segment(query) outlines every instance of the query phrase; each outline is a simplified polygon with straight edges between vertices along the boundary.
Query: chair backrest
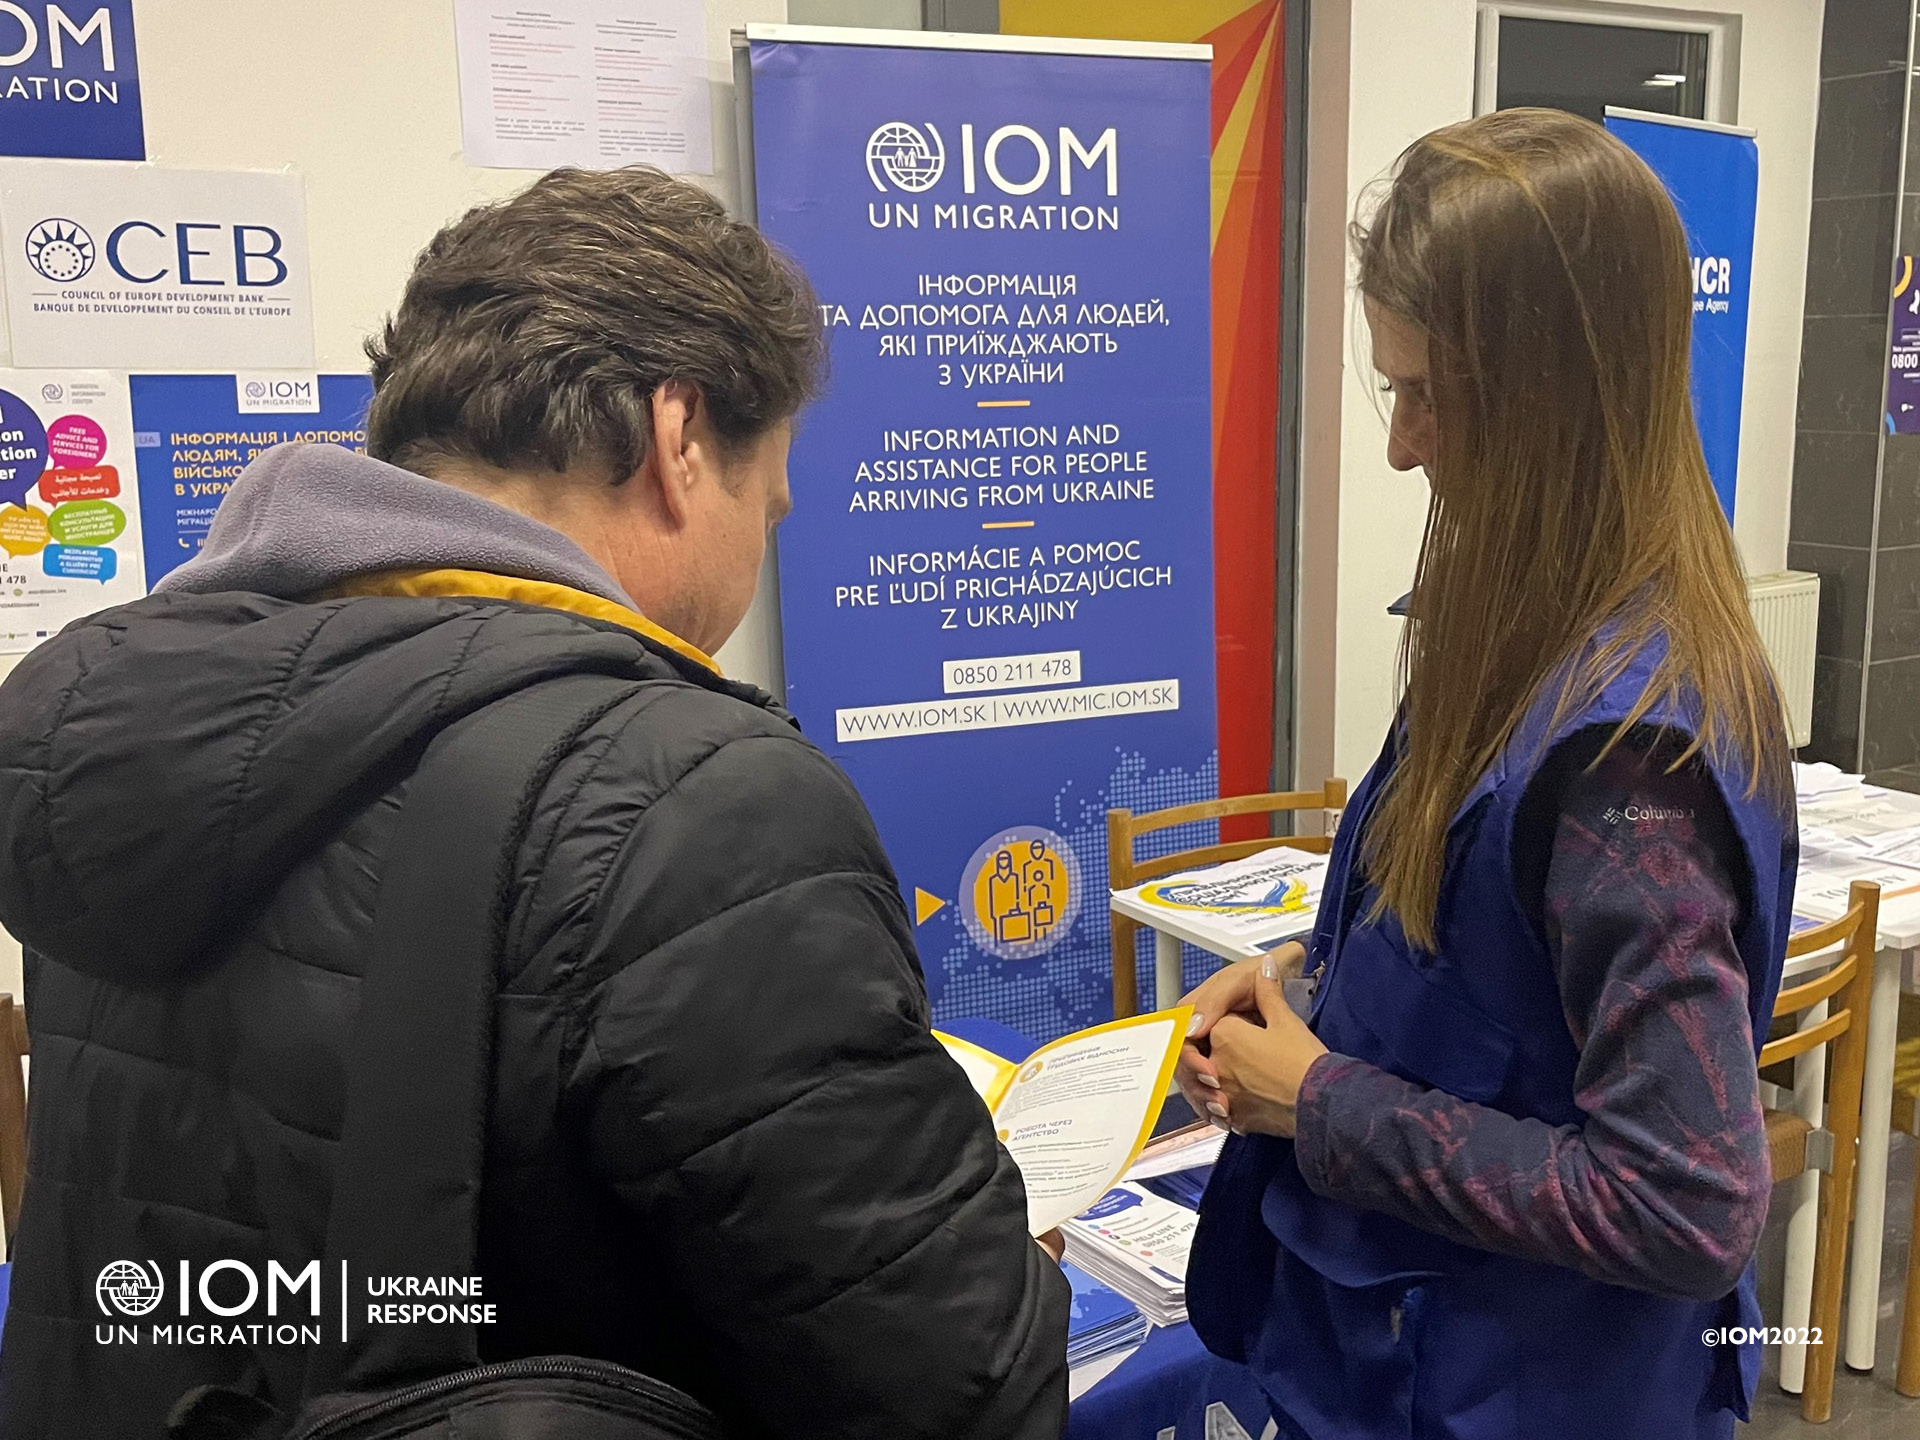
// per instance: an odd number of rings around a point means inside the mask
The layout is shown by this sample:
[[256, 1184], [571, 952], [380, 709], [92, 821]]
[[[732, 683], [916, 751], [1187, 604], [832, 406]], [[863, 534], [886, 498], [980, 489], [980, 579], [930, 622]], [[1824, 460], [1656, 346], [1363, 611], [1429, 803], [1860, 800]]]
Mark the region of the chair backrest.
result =
[[[1198, 802], [1140, 814], [1121, 809], [1108, 810], [1109, 888], [1119, 891], [1179, 871], [1240, 859], [1280, 845], [1319, 854], [1329, 852], [1338, 820], [1347, 803], [1347, 783], [1335, 777], [1316, 790], [1265, 793]], [[1326, 818], [1324, 835], [1263, 837], [1197, 847], [1143, 861], [1135, 859], [1135, 843], [1140, 836], [1188, 824], [1239, 816], [1324, 810]], [[1115, 913], [1111, 918], [1114, 1018], [1128, 1017], [1137, 1011], [1137, 978], [1134, 953], [1137, 924]]]
[[[1814, 1269], [1811, 1317], [1823, 1341], [1808, 1348], [1802, 1415], [1811, 1422], [1825, 1421], [1830, 1414], [1847, 1249], [1852, 1227], [1852, 1199], [1861, 1122], [1866, 1046], [1877, 939], [1879, 886], [1857, 881], [1850, 888], [1848, 909], [1841, 918], [1793, 937], [1786, 948], [1789, 960], [1840, 946], [1840, 959], [1816, 979], [1782, 989], [1775, 1002], [1774, 1018], [1798, 1015], [1828, 1001], [1826, 1018], [1803, 1020], [1795, 1031], [1764, 1043], [1758, 1059], [1762, 1067], [1800, 1056], [1828, 1044], [1830, 1060], [1824, 1130], [1831, 1139], [1831, 1158], [1824, 1163], [1819, 1189], [1819, 1228]], [[1802, 1171], [1810, 1163], [1802, 1145], [1799, 1160]]]
[[3, 1227], [9, 1259], [18, 1222], [27, 1166], [27, 1114], [25, 1062], [31, 1050], [23, 1009], [10, 994], [0, 993], [0, 1223]]
[[1856, 1053], [1864, 1061], [1865, 1025], [1859, 1021], [1870, 988], [1876, 941], [1879, 885], [1868, 882], [1855, 882], [1850, 889], [1848, 910], [1842, 917], [1792, 937], [1787, 945], [1787, 959], [1797, 958], [1841, 945], [1843, 958], [1815, 980], [1780, 990], [1773, 1011], [1776, 1019], [1801, 1013], [1823, 1001], [1836, 1000], [1825, 1020], [1766, 1043], [1760, 1051], [1759, 1063], [1762, 1068], [1797, 1056], [1824, 1044], [1835, 1042], [1832, 1083], [1837, 1090], [1844, 1065]]

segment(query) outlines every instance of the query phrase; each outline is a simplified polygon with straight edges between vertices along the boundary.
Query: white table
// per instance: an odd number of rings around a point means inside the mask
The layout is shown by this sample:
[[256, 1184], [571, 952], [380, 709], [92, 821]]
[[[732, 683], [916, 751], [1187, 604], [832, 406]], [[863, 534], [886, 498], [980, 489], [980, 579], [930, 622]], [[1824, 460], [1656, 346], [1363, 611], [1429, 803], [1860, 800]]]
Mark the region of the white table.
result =
[[[1849, 1368], [1870, 1373], [1875, 1363], [1881, 1265], [1886, 1226], [1887, 1176], [1891, 1144], [1892, 1094], [1900, 995], [1905, 981], [1920, 983], [1920, 893], [1894, 894], [1883, 891], [1878, 920], [1877, 948], [1867, 1033], [1851, 1256], [1843, 1330], [1842, 1358]], [[1798, 1189], [1788, 1232], [1786, 1304], [1782, 1327], [1805, 1327], [1809, 1313], [1815, 1236], [1814, 1205], [1803, 1198], [1817, 1193], [1817, 1174], [1793, 1182]], [[1820, 1124], [1824, 1061], [1797, 1067], [1794, 1104], [1798, 1113]], [[1920, 795], [1884, 790], [1875, 801], [1912, 814], [1915, 825], [1920, 823]], [[1782, 1386], [1796, 1392], [1804, 1355], [1783, 1347]], [[1789, 964], [1788, 977], [1825, 967], [1832, 957], [1810, 956]], [[1801, 1024], [1817, 1023], [1812, 1013]]]
[[1152, 930], [1155, 937], [1155, 1001], [1157, 1010], [1176, 1006], [1185, 991], [1182, 975], [1182, 944], [1190, 944], [1230, 962], [1259, 956], [1267, 952], [1263, 947], [1223, 942], [1184, 921], [1180, 913], [1150, 905], [1127, 893], [1114, 893], [1110, 895], [1111, 911]]
[[[1904, 972], [1920, 951], [1920, 893], [1882, 899], [1865, 1060], [1863, 1109], [1858, 1157], [1853, 1236], [1842, 1358], [1850, 1368], [1870, 1372], [1874, 1367], [1880, 1271], [1886, 1223], [1887, 1178], [1891, 1140], [1892, 1094], [1899, 1002]], [[1261, 946], [1222, 944], [1182, 921], [1178, 913], [1150, 906], [1122, 893], [1111, 896], [1111, 910], [1152, 930], [1155, 936], [1155, 996], [1159, 1009], [1176, 1005], [1183, 993], [1181, 947], [1186, 942], [1230, 962], [1266, 954]], [[1805, 1328], [1809, 1322], [1817, 1222], [1818, 1171], [1792, 1181], [1783, 1328]], [[1820, 1124], [1825, 1061], [1822, 1048], [1797, 1067], [1792, 1108], [1816, 1125]], [[1782, 1347], [1782, 1387], [1798, 1394], [1804, 1370], [1804, 1347]], [[1787, 967], [1789, 977], [1826, 967], [1833, 956], [1806, 956]], [[1911, 808], [1920, 824], [1920, 795], [1895, 794], [1900, 805]], [[1824, 1005], [1802, 1018], [1805, 1026], [1826, 1018]]]

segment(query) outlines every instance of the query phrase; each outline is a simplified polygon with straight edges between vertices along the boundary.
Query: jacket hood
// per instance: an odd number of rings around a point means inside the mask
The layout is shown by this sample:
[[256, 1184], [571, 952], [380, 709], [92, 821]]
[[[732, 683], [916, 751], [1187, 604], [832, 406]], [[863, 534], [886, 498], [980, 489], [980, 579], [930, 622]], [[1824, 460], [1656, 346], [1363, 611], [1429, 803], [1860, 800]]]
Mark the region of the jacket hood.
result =
[[756, 690], [727, 682], [618, 625], [500, 600], [357, 598], [302, 605], [261, 595], [167, 593], [93, 616], [39, 646], [0, 686], [0, 922], [29, 949], [85, 972], [130, 982], [159, 980], [215, 958], [295, 865], [335, 835], [354, 813], [398, 785], [440, 728], [508, 693], [554, 675], [596, 672], [636, 681], [676, 679], [768, 704]]
[[315, 596], [349, 579], [375, 572], [444, 568], [468, 569], [569, 586], [631, 609], [635, 603], [613, 579], [572, 540], [548, 526], [479, 496], [331, 444], [290, 443], [274, 447], [249, 464], [223, 499], [205, 544], [195, 558], [161, 579], [153, 589], [167, 593], [244, 591], [294, 599]]

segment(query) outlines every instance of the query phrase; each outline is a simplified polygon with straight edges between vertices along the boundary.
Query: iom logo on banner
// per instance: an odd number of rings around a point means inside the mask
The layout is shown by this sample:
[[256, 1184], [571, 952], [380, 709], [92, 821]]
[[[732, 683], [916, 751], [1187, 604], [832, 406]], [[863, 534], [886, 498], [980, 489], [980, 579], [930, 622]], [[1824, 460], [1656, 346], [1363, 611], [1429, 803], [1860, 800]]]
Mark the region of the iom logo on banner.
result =
[[868, 142], [866, 160], [868, 173], [876, 188], [884, 192], [888, 188], [881, 176], [901, 190], [916, 194], [928, 190], [939, 181], [945, 169], [945, 150], [937, 129], [929, 122], [924, 133], [912, 124], [897, 121], [883, 124], [874, 131]]
[[143, 160], [146, 153], [130, 0], [0, 0], [0, 154], [35, 157]]
[[[1044, 231], [1119, 230], [1120, 205], [1101, 203], [1119, 196], [1119, 139], [1117, 127], [1107, 126], [1090, 140], [1063, 124], [1052, 135], [1020, 122], [990, 127], [963, 121], [957, 127], [958, 190], [963, 199], [932, 205], [928, 215], [917, 201], [869, 201], [868, 222], [871, 228], [918, 230], [930, 219], [930, 229], [1034, 229]], [[884, 195], [896, 190], [914, 196], [926, 195], [952, 174], [946, 142], [935, 124], [891, 120], [876, 126], [867, 140], [864, 159], [869, 180]], [[990, 203], [982, 197], [1032, 198], [1032, 204]]]
[[285, 413], [319, 413], [320, 403], [318, 375], [314, 373], [252, 372], [235, 374], [236, 409], [239, 414]]

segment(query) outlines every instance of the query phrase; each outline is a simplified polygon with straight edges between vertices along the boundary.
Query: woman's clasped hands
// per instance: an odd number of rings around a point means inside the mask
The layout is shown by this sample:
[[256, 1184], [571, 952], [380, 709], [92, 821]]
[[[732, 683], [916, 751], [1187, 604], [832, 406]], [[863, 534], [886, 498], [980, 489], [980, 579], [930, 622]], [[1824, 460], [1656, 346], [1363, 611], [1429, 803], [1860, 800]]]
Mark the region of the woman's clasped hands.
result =
[[1290, 942], [1266, 956], [1230, 964], [1195, 988], [1184, 1000], [1194, 1011], [1177, 1073], [1178, 1084], [1195, 1113], [1210, 1116], [1217, 1125], [1237, 1132], [1291, 1137], [1295, 1132], [1296, 1100], [1309, 1068], [1328, 1050], [1287, 1003], [1281, 981], [1299, 976], [1306, 958], [1303, 946]]

